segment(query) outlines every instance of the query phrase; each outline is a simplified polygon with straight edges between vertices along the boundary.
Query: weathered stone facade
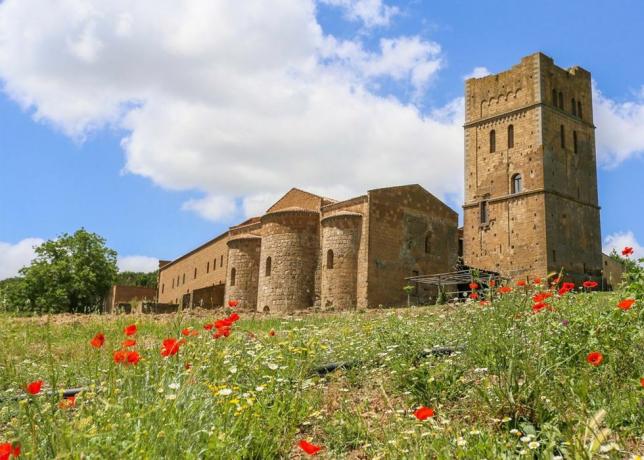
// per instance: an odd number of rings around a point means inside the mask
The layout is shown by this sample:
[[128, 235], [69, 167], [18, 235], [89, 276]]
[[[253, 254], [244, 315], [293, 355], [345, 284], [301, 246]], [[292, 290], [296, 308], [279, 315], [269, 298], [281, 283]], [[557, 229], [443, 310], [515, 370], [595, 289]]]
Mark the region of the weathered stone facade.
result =
[[590, 73], [578, 66], [565, 70], [555, 65], [552, 59], [538, 52], [522, 59], [520, 63], [507, 71], [496, 75], [466, 80], [464, 244], [464, 260], [467, 265], [499, 272], [510, 277], [542, 276], [564, 269], [570, 279], [580, 280], [600, 278], [602, 266], [591, 85]]
[[[182, 257], [161, 267], [159, 276], [160, 302], [181, 303], [185, 306], [203, 304], [202, 292], [210, 294], [225, 272], [225, 294], [220, 301], [237, 300], [241, 308], [274, 312], [298, 310], [316, 306], [338, 309], [352, 309], [381, 305], [398, 305], [406, 299], [402, 289], [408, 276], [451, 270], [457, 259], [457, 214], [417, 184], [369, 191], [366, 195], [339, 202], [295, 189], [291, 190], [262, 216], [250, 219]], [[212, 270], [213, 257], [223, 257], [223, 271], [219, 264]]]

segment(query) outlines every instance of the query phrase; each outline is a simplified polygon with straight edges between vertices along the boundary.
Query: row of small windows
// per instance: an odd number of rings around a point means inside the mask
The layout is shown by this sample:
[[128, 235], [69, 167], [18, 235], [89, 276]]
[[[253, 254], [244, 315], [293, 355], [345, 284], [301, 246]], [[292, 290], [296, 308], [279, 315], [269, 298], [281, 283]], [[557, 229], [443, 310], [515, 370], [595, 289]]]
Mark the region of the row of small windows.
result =
[[[562, 110], [565, 110], [564, 103], [564, 97], [562, 92], [558, 92], [555, 88], [552, 91], [552, 102], [554, 106]], [[581, 101], [577, 100], [573, 97], [570, 102], [571, 112], [573, 116], [578, 116], [579, 118], [583, 118], [582, 113], [582, 105]]]
[[[172, 288], [174, 289], [176, 285], [177, 287], [185, 283], [185, 273], [182, 275], [178, 275], [176, 279], [176, 283], [174, 277], [172, 280]], [[193, 274], [193, 279], [197, 279], [198, 270], [195, 266]], [[220, 268], [223, 267], [223, 260], [225, 256], [221, 255], [219, 264]], [[216, 269], [217, 263], [217, 258], [215, 258], [212, 265], [213, 271]], [[208, 261], [206, 265], [206, 273], [210, 273], [210, 262]], [[162, 284], [162, 294], [164, 290], [164, 284]]]
[[[514, 129], [513, 125], [509, 125], [507, 129], [507, 148], [514, 148]], [[489, 138], [490, 153], [496, 152], [496, 132], [494, 129], [490, 131]]]

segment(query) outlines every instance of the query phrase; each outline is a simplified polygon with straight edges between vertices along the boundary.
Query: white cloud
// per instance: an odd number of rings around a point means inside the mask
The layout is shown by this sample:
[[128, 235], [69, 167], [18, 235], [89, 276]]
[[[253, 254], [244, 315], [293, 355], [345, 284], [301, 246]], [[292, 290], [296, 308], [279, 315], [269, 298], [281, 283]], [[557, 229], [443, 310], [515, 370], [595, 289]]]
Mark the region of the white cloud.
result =
[[385, 5], [382, 0], [320, 0], [320, 3], [342, 8], [347, 18], [352, 21], [361, 21], [366, 27], [387, 26], [390, 24], [391, 18], [400, 13], [398, 7]]
[[35, 256], [35, 247], [43, 243], [45, 240], [38, 238], [26, 238], [15, 244], [4, 242], [0, 242], [0, 280], [12, 277], [17, 276], [19, 271], [22, 267], [30, 265]]
[[158, 269], [158, 265], [159, 259], [147, 256], [133, 255], [131, 256], [118, 257], [117, 262], [118, 269], [122, 272], [124, 271], [143, 272], [147, 273], [152, 272]]
[[[106, 126], [114, 126], [127, 132], [122, 142], [128, 172], [144, 176], [164, 187], [177, 190], [199, 190], [205, 198], [187, 202], [183, 207], [215, 220], [247, 213], [256, 214], [262, 197], [273, 197], [293, 186], [311, 190], [340, 190], [349, 195], [362, 193], [369, 188], [418, 182], [439, 197], [462, 195], [463, 169], [462, 104], [459, 99], [424, 116], [414, 104], [374, 92], [379, 79], [386, 78], [422, 91], [443, 63], [440, 45], [414, 37], [393, 37], [381, 40], [377, 51], [367, 51], [358, 38], [342, 41], [324, 34], [315, 16], [316, 6], [312, 0], [263, 1], [197, 0], [187, 3], [145, 0], [82, 1], [6, 0], [0, 4], [0, 77], [5, 82], [4, 91], [26, 108], [32, 109], [36, 119], [47, 121], [77, 139]], [[380, 2], [335, 2], [339, 6], [351, 6], [365, 23], [375, 24], [394, 13]]]
[[472, 78], [481, 78], [490, 75], [491, 73], [487, 68], [482, 66], [478, 66], [473, 69], [471, 73], [468, 74], [463, 77], [465, 81], [466, 80]]
[[644, 86], [641, 90], [641, 94], [631, 101], [617, 102], [603, 95], [593, 82], [593, 102], [594, 122], [597, 127], [596, 131], [598, 160], [601, 166], [612, 169], [627, 159], [641, 156], [644, 151]]
[[603, 253], [610, 254], [613, 249], [617, 251], [617, 253], [621, 255], [621, 251], [626, 247], [632, 247], [635, 253], [630, 257], [633, 259], [644, 258], [644, 247], [638, 241], [632, 231], [627, 231], [625, 232], [617, 232], [609, 235], [604, 238], [603, 247]]

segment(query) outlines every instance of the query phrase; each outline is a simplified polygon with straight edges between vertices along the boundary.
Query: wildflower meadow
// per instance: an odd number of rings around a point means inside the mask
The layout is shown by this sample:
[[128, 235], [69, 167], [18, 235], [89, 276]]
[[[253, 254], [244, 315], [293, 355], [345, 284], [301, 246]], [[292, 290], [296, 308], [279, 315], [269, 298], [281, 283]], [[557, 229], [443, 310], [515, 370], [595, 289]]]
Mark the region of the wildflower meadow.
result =
[[498, 286], [474, 283], [469, 287], [476, 295], [459, 304], [358, 312], [276, 315], [248, 312], [233, 303], [225, 310], [158, 315], [90, 316], [71, 315], [22, 318], [3, 314], [0, 360], [0, 458], [210, 458], [214, 459], [329, 458], [373, 459], [480, 458], [635, 458], [644, 451], [644, 317], [642, 299], [627, 291], [600, 293], [591, 281], [579, 287], [550, 278]]

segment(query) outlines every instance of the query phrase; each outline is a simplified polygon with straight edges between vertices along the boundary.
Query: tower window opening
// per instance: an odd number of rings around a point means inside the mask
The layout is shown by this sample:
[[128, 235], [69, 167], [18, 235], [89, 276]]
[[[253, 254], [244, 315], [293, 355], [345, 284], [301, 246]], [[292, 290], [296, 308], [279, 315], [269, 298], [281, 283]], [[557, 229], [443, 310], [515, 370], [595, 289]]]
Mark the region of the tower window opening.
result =
[[266, 260], [265, 272], [265, 276], [271, 276], [272, 264], [272, 259], [269, 255]]
[[565, 148], [565, 130], [564, 125], [561, 125], [560, 128], [560, 140], [561, 148]]
[[494, 153], [496, 150], [496, 135], [495, 130], [491, 130], [489, 135], [490, 153]]
[[512, 124], [508, 126], [508, 148], [513, 148], [514, 146], [514, 127]]
[[563, 93], [561, 92], [559, 92], [558, 97], [558, 102], [559, 108], [563, 110], [564, 108], [564, 100]]
[[581, 101], [577, 101], [577, 114], [579, 118], [583, 118], [582, 115], [582, 105]]
[[480, 205], [480, 223], [483, 224], [487, 224], [488, 222], [488, 202], [486, 201], [482, 201]]
[[235, 286], [236, 276], [236, 269], [234, 268], [231, 269], [230, 280], [230, 286]]
[[511, 183], [511, 193], [514, 194], [522, 192], [522, 175], [517, 173], [512, 176]]
[[556, 89], [553, 89], [552, 92], [552, 102], [553, 106], [557, 107], [557, 93]]
[[430, 232], [428, 232], [425, 238], [425, 252], [426, 254], [430, 254], [431, 252], [431, 247], [432, 233]]
[[326, 268], [329, 269], [333, 269], [334, 267], [334, 254], [333, 250], [329, 249], [327, 252], [326, 259]]
[[578, 153], [578, 141], [577, 132], [575, 131], [573, 131], [573, 149], [574, 153]]
[[572, 114], [575, 116], [577, 115], [577, 111], [575, 98], [572, 98], [571, 103]]

